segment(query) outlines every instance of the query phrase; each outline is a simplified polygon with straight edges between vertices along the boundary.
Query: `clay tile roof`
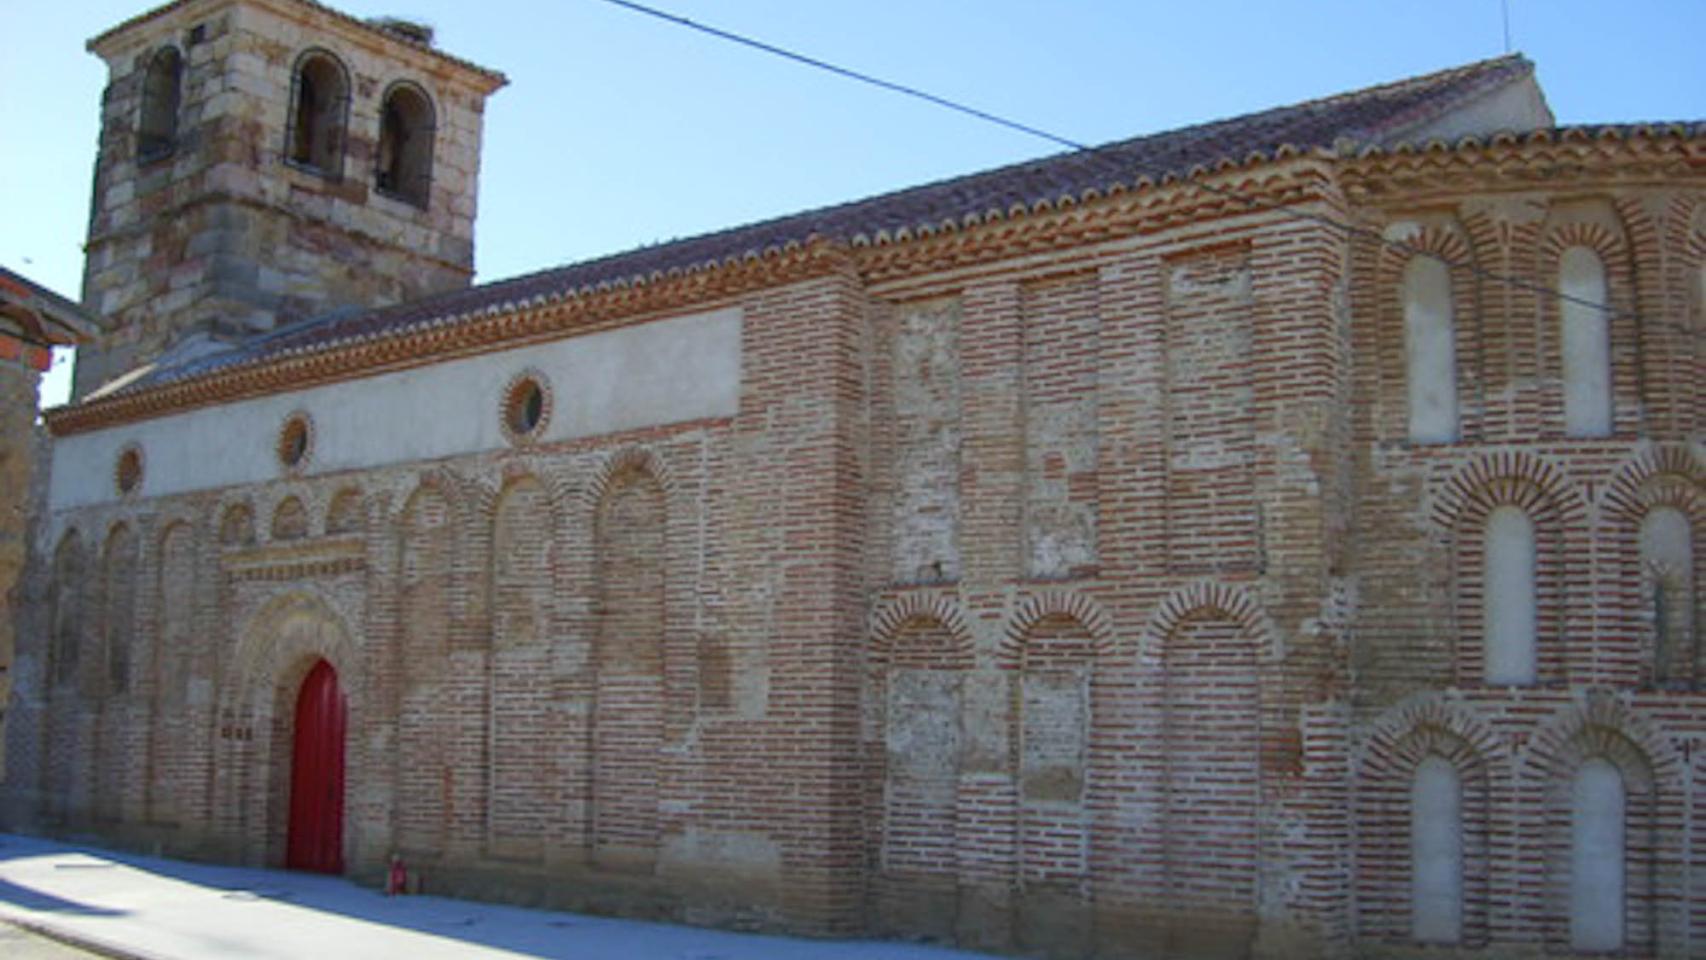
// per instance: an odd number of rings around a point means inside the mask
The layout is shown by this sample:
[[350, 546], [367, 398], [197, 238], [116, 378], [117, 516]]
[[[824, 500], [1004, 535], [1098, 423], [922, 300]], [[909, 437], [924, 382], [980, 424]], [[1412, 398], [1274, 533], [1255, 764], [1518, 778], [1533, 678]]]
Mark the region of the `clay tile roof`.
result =
[[1225, 160], [1240, 163], [1317, 150], [1349, 151], [1388, 146], [1410, 131], [1486, 93], [1532, 75], [1533, 64], [1518, 54], [1317, 100], [1051, 156], [865, 199], [661, 244], [365, 312], [345, 311], [296, 323], [188, 365], [163, 366], [130, 386], [139, 389], [290, 354], [298, 355], [399, 334], [479, 314], [556, 300], [605, 286], [641, 282], [650, 277], [685, 272], [821, 239], [855, 244], [938, 228], [941, 224], [1008, 216], [1010, 212], [1174, 178], [1188, 178]]
[[106, 328], [101, 320], [77, 304], [9, 269], [0, 266], [0, 318], [16, 322], [27, 339], [43, 344], [68, 345], [94, 337]]

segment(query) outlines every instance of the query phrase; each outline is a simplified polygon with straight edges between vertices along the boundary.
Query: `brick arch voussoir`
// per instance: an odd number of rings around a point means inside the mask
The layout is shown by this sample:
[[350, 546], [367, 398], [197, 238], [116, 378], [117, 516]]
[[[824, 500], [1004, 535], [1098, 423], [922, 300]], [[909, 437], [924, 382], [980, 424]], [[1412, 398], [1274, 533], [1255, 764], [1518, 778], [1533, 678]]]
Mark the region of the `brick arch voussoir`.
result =
[[1541, 721], [1518, 758], [1518, 766], [1528, 777], [1551, 783], [1569, 776], [1583, 758], [1608, 755], [1617, 760], [1616, 751], [1605, 748], [1623, 746], [1639, 759], [1650, 782], [1629, 784], [1633, 792], [1637, 787], [1643, 793], [1663, 786], [1676, 790], [1687, 773], [1688, 764], [1649, 716], [1633, 708], [1619, 697], [1605, 692], [1589, 692]]
[[[1637, 523], [1655, 506], [1672, 506], [1683, 510], [1696, 523], [1706, 519], [1706, 459], [1698, 449], [1678, 444], [1665, 444], [1647, 448], [1624, 464], [1605, 488], [1600, 499], [1605, 513], [1631, 523]], [[1682, 484], [1658, 486], [1652, 482], [1669, 477], [1679, 478]]]
[[931, 622], [939, 624], [949, 632], [954, 644], [954, 656], [970, 663], [974, 655], [974, 639], [967, 623], [963, 609], [956, 599], [939, 593], [909, 593], [881, 603], [872, 614], [870, 629], [870, 655], [873, 663], [887, 662], [896, 640], [908, 625], [919, 622]]
[[[1377, 719], [1356, 752], [1356, 766], [1366, 781], [1388, 781], [1413, 774], [1415, 765], [1428, 755], [1442, 753], [1433, 746], [1443, 738], [1459, 743], [1462, 756], [1446, 755], [1462, 773], [1472, 772], [1467, 768], [1478, 765], [1487, 777], [1511, 763], [1513, 754], [1505, 738], [1499, 736], [1484, 716], [1468, 705], [1454, 701], [1436, 692], [1427, 692], [1408, 699], [1392, 707]], [[1464, 756], [1472, 762], [1461, 762]]]
[[678, 489], [673, 474], [660, 454], [646, 446], [623, 446], [609, 455], [595, 470], [585, 489], [586, 505], [595, 512], [613, 483], [624, 474], [631, 471], [643, 472], [658, 483], [667, 501], [674, 502]]
[[[134, 519], [127, 517], [119, 517], [107, 522], [101, 532], [101, 539], [92, 546], [92, 555], [104, 566], [108, 561], [117, 538], [122, 535], [131, 537], [135, 541], [139, 539], [140, 526]], [[133, 548], [138, 545], [133, 543]]]
[[1610, 274], [1627, 267], [1629, 245], [1623, 233], [1607, 228], [1604, 224], [1579, 220], [1565, 220], [1554, 225], [1546, 231], [1541, 240], [1540, 251], [1546, 263], [1555, 265], [1564, 252], [1573, 247], [1584, 247], [1596, 253]]
[[87, 544], [92, 538], [82, 524], [74, 520], [57, 528], [47, 539], [54, 544], [53, 557], [57, 558], [61, 552], [69, 547], [87, 555], [89, 548]]
[[[293, 676], [297, 681], [317, 659], [326, 659], [338, 673], [340, 686], [347, 691], [356, 688], [361, 661], [350, 626], [331, 604], [311, 589], [295, 589], [272, 598], [246, 622], [237, 634], [239, 639], [220, 681], [219, 703], [223, 711], [239, 713], [262, 706], [273, 689]], [[280, 629], [295, 617], [306, 617], [333, 626], [333, 631], [316, 631], [316, 642], [281, 638]]]
[[474, 492], [471, 482], [460, 477], [446, 468], [441, 467], [423, 472], [417, 478], [415, 483], [397, 506], [392, 520], [399, 523], [407, 516], [421, 496], [429, 491], [437, 494], [443, 498], [450, 513], [451, 528], [459, 532], [474, 506], [471, 496]]
[[1456, 531], [1465, 521], [1484, 516], [1500, 505], [1522, 506], [1540, 514], [1552, 513], [1563, 526], [1577, 525], [1586, 514], [1587, 505], [1581, 493], [1555, 464], [1526, 450], [1499, 450], [1478, 457], [1454, 472], [1441, 485], [1429, 512], [1437, 528], [1444, 533]]
[[155, 519], [155, 533], [152, 544], [157, 554], [163, 545], [167, 535], [179, 526], [187, 527], [193, 536], [203, 527], [196, 511], [179, 506], [164, 509]]
[[257, 533], [257, 508], [251, 497], [242, 494], [221, 498], [216, 504], [213, 511], [213, 536], [223, 544], [228, 522], [233, 516], [246, 516], [252, 535]]
[[1001, 667], [1014, 668], [1021, 664], [1031, 631], [1043, 620], [1056, 617], [1068, 618], [1080, 624], [1090, 635], [1093, 650], [1098, 657], [1106, 657], [1114, 653], [1115, 643], [1111, 620], [1097, 603], [1076, 590], [1046, 590], [1024, 598], [1008, 621], [996, 651], [996, 661]]
[[1157, 661], [1163, 646], [1187, 621], [1205, 616], [1233, 620], [1246, 637], [1255, 640], [1266, 657], [1273, 658], [1281, 655], [1276, 632], [1256, 596], [1246, 587], [1205, 580], [1181, 586], [1161, 600], [1151, 615], [1140, 639], [1140, 655], [1144, 663]]
[[267, 519], [266, 530], [271, 534], [276, 531], [281, 518], [287, 508], [292, 505], [305, 519], [311, 529], [315, 512], [310, 507], [308, 500], [304, 495], [296, 492], [290, 492], [281, 496], [273, 503]]
[[1386, 289], [1396, 289], [1400, 278], [1410, 261], [1417, 255], [1430, 256], [1444, 260], [1455, 271], [1466, 265], [1473, 265], [1477, 259], [1473, 240], [1469, 235], [1467, 226], [1454, 220], [1450, 229], [1431, 224], [1422, 225], [1416, 233], [1398, 243], [1381, 244], [1379, 268]]

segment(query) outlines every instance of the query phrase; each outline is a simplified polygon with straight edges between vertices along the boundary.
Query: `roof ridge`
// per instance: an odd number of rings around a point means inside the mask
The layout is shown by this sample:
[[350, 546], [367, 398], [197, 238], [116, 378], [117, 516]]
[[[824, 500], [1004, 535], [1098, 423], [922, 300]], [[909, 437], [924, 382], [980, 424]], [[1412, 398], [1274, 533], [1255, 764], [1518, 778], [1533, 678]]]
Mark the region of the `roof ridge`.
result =
[[1532, 72], [1534, 65], [1524, 54], [1517, 52], [1484, 59], [1456, 66], [1303, 101], [1289, 105], [1289, 108], [1305, 108], [1331, 105], [1396, 91], [1446, 84], [1479, 73], [1492, 73], [1494, 68], [1521, 67]]
[[1022, 215], [1091, 196], [1191, 179], [1202, 172], [1322, 151], [1343, 156], [1347, 137], [1366, 149], [1387, 146], [1381, 138], [1362, 135], [1399, 116], [1412, 122], [1431, 108], [1448, 111], [1493, 81], [1505, 81], [1533, 69], [1532, 63], [1517, 53], [1319, 98], [1038, 157], [825, 206], [820, 206], [528, 272], [356, 313], [330, 311], [289, 323], [244, 343], [254, 361], [450, 323], [523, 304], [552, 302], [588, 291], [622, 288], [654, 278], [687, 275], [751, 257], [798, 249], [820, 240], [875, 243]]

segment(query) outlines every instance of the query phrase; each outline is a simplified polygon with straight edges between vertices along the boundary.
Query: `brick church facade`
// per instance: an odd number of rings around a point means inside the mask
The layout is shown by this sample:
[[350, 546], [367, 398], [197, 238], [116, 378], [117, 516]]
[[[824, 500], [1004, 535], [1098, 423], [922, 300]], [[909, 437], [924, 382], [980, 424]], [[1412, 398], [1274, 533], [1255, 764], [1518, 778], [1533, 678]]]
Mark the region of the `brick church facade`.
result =
[[1706, 519], [1702, 330], [1706, 328], [1706, 131], [1698, 124], [1557, 128], [1525, 60], [1513, 57], [470, 287], [481, 104], [505, 79], [440, 51], [409, 23], [357, 21], [308, 0], [176, 0], [90, 42], [110, 66], [83, 301], [114, 330], [79, 358], [76, 402], [50, 413], [52, 472], [21, 594], [3, 823], [196, 858], [341, 871], [373, 883], [397, 853], [426, 890], [734, 927], [915, 938], [1047, 956], [1706, 956], [1706, 666], [1699, 543]]

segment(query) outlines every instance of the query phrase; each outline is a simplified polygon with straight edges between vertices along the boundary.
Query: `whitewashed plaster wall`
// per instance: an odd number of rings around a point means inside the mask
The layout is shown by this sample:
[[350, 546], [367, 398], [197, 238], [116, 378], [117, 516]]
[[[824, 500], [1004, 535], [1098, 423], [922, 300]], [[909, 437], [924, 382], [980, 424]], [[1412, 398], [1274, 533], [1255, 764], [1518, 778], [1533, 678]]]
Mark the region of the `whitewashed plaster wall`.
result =
[[553, 409], [538, 442], [550, 442], [699, 419], [736, 415], [740, 402], [742, 313], [736, 308], [677, 318], [197, 410], [61, 438], [54, 445], [50, 508], [56, 511], [115, 500], [115, 460], [126, 446], [136, 442], [143, 451], [145, 470], [138, 496], [151, 497], [268, 481], [285, 475], [277, 455], [280, 429], [289, 414], [300, 410], [312, 417], [314, 436], [311, 458], [302, 473], [308, 476], [476, 453], [507, 446], [500, 420], [506, 386], [522, 371], [534, 370], [550, 385]]

